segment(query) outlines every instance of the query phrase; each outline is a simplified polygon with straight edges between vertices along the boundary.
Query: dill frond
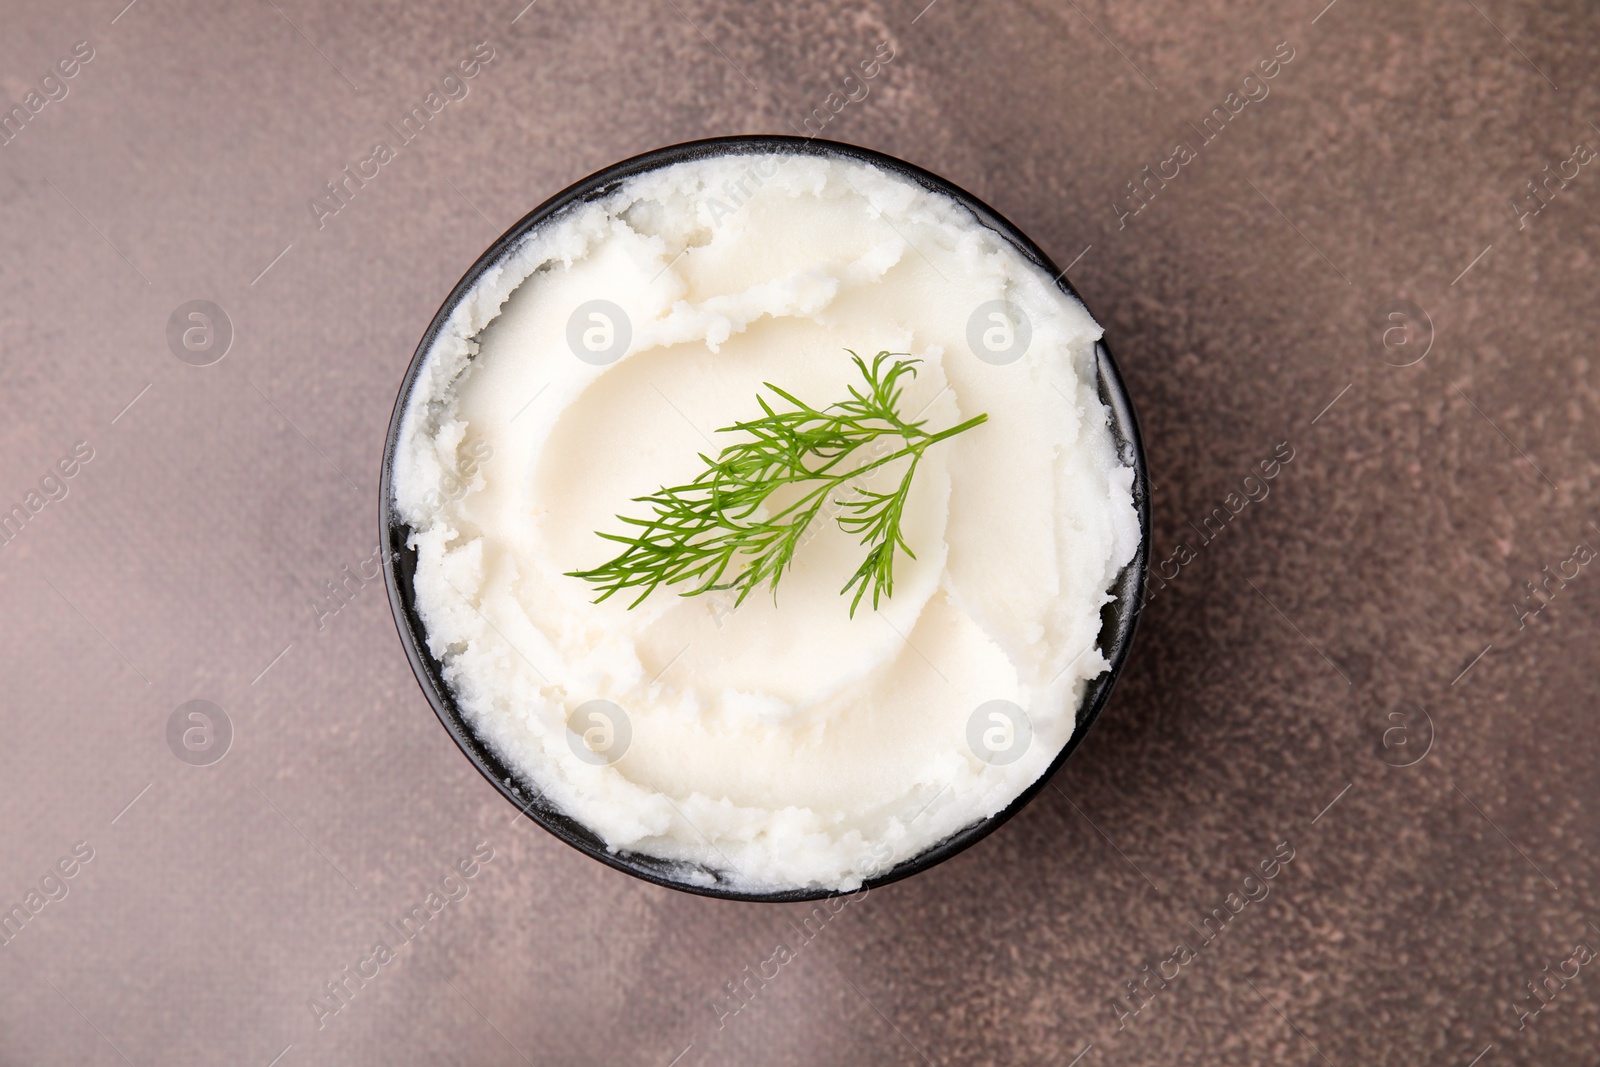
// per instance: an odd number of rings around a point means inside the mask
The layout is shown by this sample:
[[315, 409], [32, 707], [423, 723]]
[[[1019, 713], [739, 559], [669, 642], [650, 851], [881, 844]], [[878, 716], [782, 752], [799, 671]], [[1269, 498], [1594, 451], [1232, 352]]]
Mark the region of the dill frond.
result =
[[[782, 405], [758, 395], [763, 416], [717, 430], [746, 435], [713, 458], [701, 453], [705, 468], [693, 481], [634, 499], [652, 510], [648, 519], [617, 515], [629, 532], [597, 535], [624, 547], [614, 558], [591, 570], [568, 572], [597, 586], [597, 603], [625, 590], [638, 591], [629, 608], [636, 606], [659, 587], [691, 582], [683, 597], [725, 589], [737, 593], [736, 605], [762, 584], [770, 585], [774, 595], [808, 528], [836, 490], [850, 494], [832, 501], [841, 510], [835, 521], [869, 550], [865, 559], [840, 593], [855, 591], [849, 610], [852, 617], [870, 586], [873, 606], [893, 594], [893, 565], [898, 551], [915, 558], [900, 525], [919, 460], [928, 447], [987, 421], [986, 413], [936, 433], [925, 429], [926, 420], [906, 421], [898, 411], [906, 377], [916, 377], [915, 359], [892, 359], [897, 353], [879, 352], [870, 364], [849, 349], [864, 384], [849, 386], [849, 399], [819, 410], [769, 382], [764, 384]], [[906, 457], [909, 461], [896, 488], [883, 493], [846, 483]], [[762, 511], [774, 494], [791, 485], [804, 491], [769, 515]]]

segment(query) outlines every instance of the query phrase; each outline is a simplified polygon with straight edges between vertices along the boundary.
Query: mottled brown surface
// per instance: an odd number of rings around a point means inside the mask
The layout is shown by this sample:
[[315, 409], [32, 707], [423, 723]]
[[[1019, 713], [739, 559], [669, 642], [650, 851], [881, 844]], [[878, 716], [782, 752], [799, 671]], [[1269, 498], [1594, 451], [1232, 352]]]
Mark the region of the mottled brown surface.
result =
[[[1600, 968], [1585, 968], [1520, 1032], [1526, 981], [1600, 939], [1595, 824], [1598, 570], [1588, 566], [1521, 630], [1522, 584], [1600, 538], [1600, 369], [1591, 362], [1600, 172], [1590, 165], [1521, 231], [1509, 200], [1583, 141], [1600, 146], [1596, 7], [1497, 0], [1248, 4], [937, 0], [866, 4], [606, 3], [521, 3], [333, 4], [72, 0], [0, 9], [0, 96], [15, 102], [82, 38], [96, 55], [0, 154], [0, 503], [16, 503], [80, 440], [95, 456], [0, 555], [5, 617], [0, 902], [12, 907], [80, 840], [95, 856], [0, 952], [0, 1064], [45, 1064], [637, 1064], [1311, 1064], [1593, 1064], [1600, 1035]], [[1101, 723], [1044, 795], [1009, 825], [954, 861], [853, 904], [723, 1028], [713, 1005], [805, 909], [720, 903], [655, 888], [602, 868], [512, 814], [451, 745], [416, 688], [376, 585], [319, 628], [312, 599], [374, 551], [379, 454], [397, 382], [438, 301], [495, 234], [570, 181], [648, 147], [717, 133], [788, 132], [885, 38], [895, 60], [824, 132], [926, 165], [989, 200], [1066, 265], [1118, 352], [1148, 435], [1157, 559], [1166, 559], [1280, 441], [1295, 454], [1272, 485], [1150, 601], [1133, 658]], [[306, 203], [484, 39], [497, 51], [471, 88], [319, 232]], [[454, 903], [320, 1031], [308, 1001], [483, 840], [495, 857]], [[1296, 58], [1122, 230], [1113, 199], [1285, 40]], [[168, 351], [167, 316], [196, 297], [220, 303], [237, 332], [224, 360], [194, 368]], [[191, 698], [224, 707], [237, 735], [223, 761], [188, 767], [168, 749], [165, 724]], [[1286, 840], [1296, 858], [1209, 947], [1190, 928]], [[1399, 299], [1426, 310], [1436, 337], [1420, 364], [1388, 367], [1375, 320]], [[1200, 955], [1120, 1031], [1112, 1000], [1185, 937]]]

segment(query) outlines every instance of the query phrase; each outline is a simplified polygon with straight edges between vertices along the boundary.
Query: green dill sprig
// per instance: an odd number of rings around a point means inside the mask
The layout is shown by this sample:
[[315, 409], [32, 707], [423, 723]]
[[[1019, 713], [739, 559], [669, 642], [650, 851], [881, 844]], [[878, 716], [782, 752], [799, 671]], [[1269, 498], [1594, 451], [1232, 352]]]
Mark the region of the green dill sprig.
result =
[[[848, 349], [866, 384], [849, 386], [850, 399], [819, 410], [769, 382], [764, 385], [789, 408], [782, 410], [758, 394], [763, 416], [719, 429], [718, 433], [742, 433], [748, 438], [725, 447], [715, 459], [699, 454], [706, 467], [693, 481], [634, 499], [653, 510], [651, 518], [616, 517], [633, 530], [620, 534], [598, 532], [600, 538], [625, 546], [617, 556], [592, 570], [567, 572], [598, 587], [596, 604], [623, 590], [640, 590], [630, 607], [635, 607], [659, 586], [693, 582], [683, 597], [724, 589], [737, 592], [736, 605], [763, 583], [770, 584], [774, 594], [808, 528], [835, 491], [847, 489], [853, 496], [832, 501], [841, 511], [835, 521], [869, 548], [865, 559], [840, 592], [855, 590], [850, 616], [871, 586], [874, 608], [893, 593], [893, 566], [897, 550], [915, 558], [900, 525], [918, 463], [927, 447], [986, 422], [986, 413], [936, 433], [925, 429], [925, 420], [907, 421], [897, 412], [906, 377], [915, 378], [917, 359], [889, 359], [902, 353], [879, 352], [870, 365]], [[845, 483], [901, 459], [909, 459], [896, 488], [884, 493]], [[799, 492], [785, 503], [773, 496], [791, 485]]]

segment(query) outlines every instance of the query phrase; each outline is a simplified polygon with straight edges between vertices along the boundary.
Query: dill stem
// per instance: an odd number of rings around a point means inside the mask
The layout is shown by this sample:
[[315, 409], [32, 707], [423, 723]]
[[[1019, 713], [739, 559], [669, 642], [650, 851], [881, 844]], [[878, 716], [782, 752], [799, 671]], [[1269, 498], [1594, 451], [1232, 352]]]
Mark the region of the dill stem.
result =
[[[770, 517], [769, 521], [775, 521], [790, 514], [819, 494], [825, 494], [845, 482], [906, 456], [920, 456], [928, 446], [977, 426], [987, 421], [988, 413], [983, 413], [956, 426], [933, 434], [918, 430], [921, 439], [916, 444], [909, 444], [893, 453], [841, 474], [834, 475], [821, 473], [863, 446], [857, 445], [815, 473], [775, 480], [774, 486], [824, 478], [825, 483]], [[908, 436], [900, 430], [891, 430], [877, 436]]]
[[[902, 376], [915, 377], [914, 360], [896, 360], [886, 372], [881, 369], [894, 353], [880, 352], [870, 365], [848, 348], [867, 388], [850, 387], [850, 399], [819, 410], [769, 382], [765, 387], [795, 410], [780, 411], [758, 396], [763, 416], [719, 429], [750, 434], [752, 439], [724, 448], [715, 458], [701, 453], [706, 468], [693, 481], [634, 499], [655, 511], [648, 520], [616, 516], [635, 531], [630, 534], [598, 533], [602, 539], [625, 546], [621, 553], [593, 570], [567, 572], [598, 585], [600, 602], [623, 589], [640, 589], [634, 607], [660, 585], [690, 580], [697, 584], [680, 596], [736, 588], [739, 603], [759, 584], [770, 584], [775, 597], [779, 582], [829, 494], [900, 459], [911, 459], [895, 490], [883, 493], [856, 484], [853, 499], [835, 501], [846, 512], [836, 518], [840, 527], [868, 545], [867, 557], [841, 593], [859, 586], [850, 607], [852, 616], [870, 584], [875, 608], [881, 595], [892, 595], [895, 552], [916, 558], [899, 527], [919, 461], [928, 447], [988, 421], [985, 413], [938, 432], [927, 431], [922, 420], [907, 421], [898, 413]], [[863, 448], [892, 435], [901, 438], [901, 447], [846, 470], [840, 468]], [[812, 486], [771, 515], [761, 514], [776, 492], [803, 482]], [[738, 568], [732, 579], [724, 580], [730, 566]]]

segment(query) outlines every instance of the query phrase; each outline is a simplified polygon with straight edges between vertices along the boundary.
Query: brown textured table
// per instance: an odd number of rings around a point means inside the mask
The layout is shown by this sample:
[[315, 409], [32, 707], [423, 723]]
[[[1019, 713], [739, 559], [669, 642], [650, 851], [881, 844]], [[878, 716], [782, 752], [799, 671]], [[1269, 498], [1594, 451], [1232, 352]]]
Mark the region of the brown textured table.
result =
[[[912, 0], [839, 9], [815, 3], [354, 3], [68, 0], [0, 9], [0, 100], [15, 105], [0, 148], [0, 505], [23, 507], [0, 557], [6, 626], [0, 804], [0, 924], [0, 1064], [277, 1064], [1424, 1064], [1595, 1063], [1600, 1035], [1596, 834], [1598, 656], [1600, 373], [1592, 358], [1600, 175], [1579, 146], [1600, 146], [1600, 8], [1517, 0], [1224, 4]], [[1019, 818], [951, 863], [848, 905], [767, 981], [753, 978], [808, 908], [725, 904], [654, 888], [604, 868], [519, 821], [451, 745], [412, 680], [371, 567], [380, 448], [398, 379], [440, 298], [492, 237], [568, 182], [636, 151], [704, 135], [805, 130], [902, 155], [972, 190], [1012, 218], [1062, 264], [1105, 324], [1145, 423], [1154, 485], [1154, 559], [1167, 562], [1116, 696], [1078, 755]], [[843, 79], [884, 42], [894, 55], [866, 90]], [[1246, 477], [1280, 448], [1294, 457], [1246, 504]], [[312, 209], [345, 167], [371, 177]], [[427, 127], [395, 133], [417, 106]]]

